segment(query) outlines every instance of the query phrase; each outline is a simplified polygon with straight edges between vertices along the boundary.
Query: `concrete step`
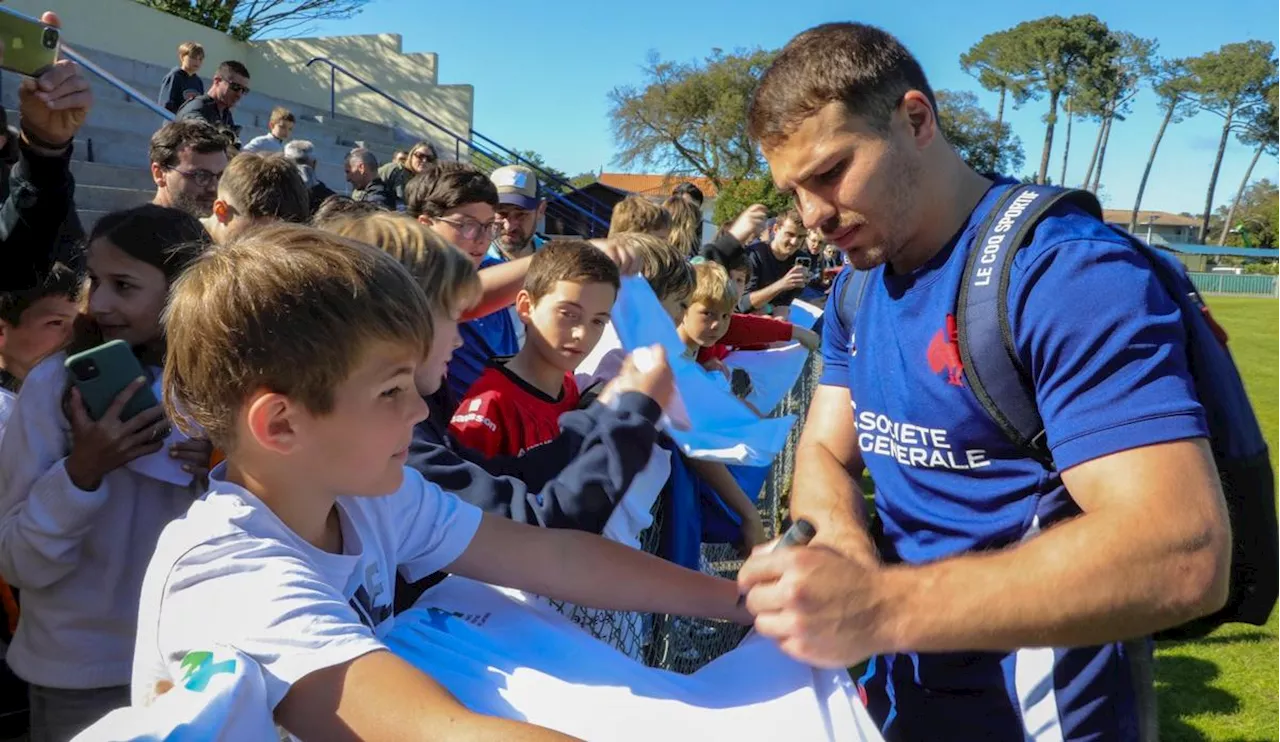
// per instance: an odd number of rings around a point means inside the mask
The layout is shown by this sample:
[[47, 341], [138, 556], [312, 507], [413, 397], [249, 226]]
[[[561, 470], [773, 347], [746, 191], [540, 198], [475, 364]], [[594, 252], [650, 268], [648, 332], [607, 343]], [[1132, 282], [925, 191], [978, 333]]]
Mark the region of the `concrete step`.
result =
[[143, 190], [150, 190], [155, 187], [148, 168], [125, 167], [78, 160], [72, 160], [71, 169], [78, 187], [87, 186], [102, 186]]
[[77, 184], [75, 194], [75, 200], [77, 208], [108, 212], [129, 208], [151, 202], [155, 194], [154, 189], [148, 190], [89, 185], [85, 186]]

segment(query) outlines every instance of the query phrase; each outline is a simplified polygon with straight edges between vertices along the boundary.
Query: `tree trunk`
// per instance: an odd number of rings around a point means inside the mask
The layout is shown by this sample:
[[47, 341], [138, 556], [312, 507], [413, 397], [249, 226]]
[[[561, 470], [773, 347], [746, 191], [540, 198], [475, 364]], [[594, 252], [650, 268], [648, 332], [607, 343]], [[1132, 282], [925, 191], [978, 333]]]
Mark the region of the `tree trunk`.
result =
[[1103, 115], [1100, 119], [1098, 131], [1090, 161], [1083, 180], [1080, 186], [1083, 189], [1088, 189], [1092, 180], [1105, 131], [1106, 119], [1105, 111]]
[[1231, 224], [1236, 210], [1246, 188], [1253, 169], [1256, 165], [1268, 143], [1263, 141], [1255, 151], [1254, 155], [1242, 179], [1236, 195], [1228, 211], [1221, 235], [1219, 237], [1218, 245], [1223, 246], [1231, 228]]
[[1064, 148], [1059, 184], [1061, 186], [1065, 186], [1069, 151], [1071, 140], [1073, 113], [1072, 106], [1073, 102], [1073, 98], [1068, 98], [1065, 104], [1065, 108], [1068, 116], [1065, 135]]
[[995, 138], [993, 144], [992, 170], [998, 170], [999, 168], [1002, 144], [1003, 115], [1006, 96], [1006, 87], [1001, 85], [999, 94], [996, 121], [995, 124]]
[[1136, 232], [1139, 212], [1144, 191], [1160, 144], [1167, 127], [1171, 121], [1178, 103], [1175, 97], [1169, 104], [1155, 138], [1138, 188], [1134, 206], [1131, 215], [1128, 228], [1131, 233]]
[[1096, 166], [1092, 188], [1092, 192], [1096, 195], [1100, 187], [1102, 170], [1105, 158], [1106, 150], [1114, 118], [1114, 112], [1106, 118], [1104, 125], [1104, 132]]
[[1199, 237], [1201, 245], [1207, 237], [1207, 232], [1211, 215], [1213, 198], [1217, 180], [1230, 133], [1236, 106], [1234, 101], [1227, 110], [1218, 148], [1211, 174], [1206, 196], [1206, 202], [1202, 216]]
[[1058, 101], [1061, 93], [1061, 89], [1050, 91], [1050, 110], [1047, 118], [1045, 136], [1040, 165], [1037, 177], [1037, 184], [1044, 184], [1047, 176], [1051, 153]]

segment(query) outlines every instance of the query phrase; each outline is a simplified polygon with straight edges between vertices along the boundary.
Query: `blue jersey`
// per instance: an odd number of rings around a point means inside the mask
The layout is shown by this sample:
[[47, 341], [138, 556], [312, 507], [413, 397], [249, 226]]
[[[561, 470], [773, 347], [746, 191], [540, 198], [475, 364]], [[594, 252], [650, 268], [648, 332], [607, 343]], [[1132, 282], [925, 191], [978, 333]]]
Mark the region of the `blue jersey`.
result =
[[[924, 563], [966, 552], [1005, 548], [1080, 512], [1059, 478], [1008, 441], [965, 384], [953, 315], [966, 261], [976, 234], [1008, 182], [990, 188], [959, 233], [931, 261], [905, 276], [880, 267], [871, 274], [852, 328], [833, 310], [824, 314], [822, 384], [850, 388], [861, 455], [876, 485], [875, 506], [884, 531], [879, 546], [887, 563]], [[1053, 458], [1059, 470], [1127, 449], [1207, 435], [1207, 425], [1185, 361], [1185, 337], [1178, 308], [1141, 254], [1121, 237], [1077, 208], [1062, 204], [1038, 225], [1029, 243], [1016, 256], [1008, 288], [1010, 329], [1020, 364], [1031, 380]], [[1136, 740], [1138, 710], [1150, 688], [1131, 671], [1134, 652], [1149, 656], [1150, 644], [1141, 642], [1072, 649], [1028, 649], [1005, 655], [994, 653], [913, 654], [873, 658], [861, 682], [869, 707], [890, 740], [958, 738], [992, 740]], [[844, 271], [831, 294], [836, 297], [852, 273]]]

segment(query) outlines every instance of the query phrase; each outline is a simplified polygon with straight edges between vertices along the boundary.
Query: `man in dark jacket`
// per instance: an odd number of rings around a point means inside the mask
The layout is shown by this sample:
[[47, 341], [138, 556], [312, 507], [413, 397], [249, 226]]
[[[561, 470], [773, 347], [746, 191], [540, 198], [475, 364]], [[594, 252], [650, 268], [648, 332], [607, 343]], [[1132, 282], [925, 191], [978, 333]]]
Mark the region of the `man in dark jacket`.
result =
[[376, 157], [368, 149], [356, 148], [349, 153], [345, 162], [346, 180], [353, 186], [352, 199], [358, 202], [370, 202], [391, 211], [396, 210], [397, 202], [394, 191], [378, 176], [378, 165]]
[[199, 119], [220, 129], [233, 132], [238, 143], [240, 128], [235, 123], [232, 110], [250, 91], [250, 76], [246, 66], [237, 61], [225, 61], [219, 65], [207, 93], [191, 99], [178, 110], [175, 116], [175, 120]]
[[[0, 290], [33, 287], [57, 258], [59, 236], [73, 208], [74, 183], [69, 166], [74, 136], [84, 123], [93, 100], [89, 84], [74, 62], [65, 59], [57, 62], [37, 79], [23, 79], [19, 93], [20, 122], [17, 139], [18, 157], [9, 174], [9, 192], [0, 209]], [[56, 15], [47, 12], [41, 20], [48, 25], [60, 25]], [[44, 96], [35, 95], [39, 88]]]

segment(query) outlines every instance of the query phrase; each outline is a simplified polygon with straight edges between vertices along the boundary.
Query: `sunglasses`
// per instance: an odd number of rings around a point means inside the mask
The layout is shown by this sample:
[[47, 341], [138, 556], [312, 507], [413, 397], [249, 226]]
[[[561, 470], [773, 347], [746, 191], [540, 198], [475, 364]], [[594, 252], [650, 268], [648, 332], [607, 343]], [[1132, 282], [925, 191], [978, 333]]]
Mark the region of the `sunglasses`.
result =
[[237, 82], [229, 81], [219, 77], [215, 77], [215, 81], [221, 81], [225, 82], [231, 91], [244, 95], [250, 94], [250, 88]]

